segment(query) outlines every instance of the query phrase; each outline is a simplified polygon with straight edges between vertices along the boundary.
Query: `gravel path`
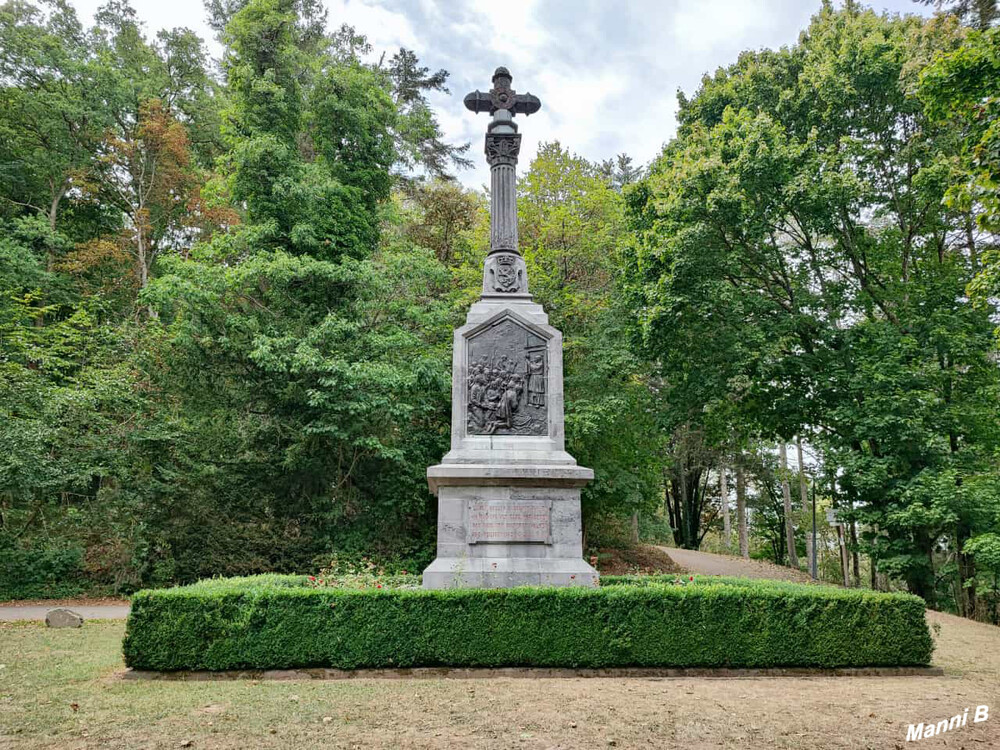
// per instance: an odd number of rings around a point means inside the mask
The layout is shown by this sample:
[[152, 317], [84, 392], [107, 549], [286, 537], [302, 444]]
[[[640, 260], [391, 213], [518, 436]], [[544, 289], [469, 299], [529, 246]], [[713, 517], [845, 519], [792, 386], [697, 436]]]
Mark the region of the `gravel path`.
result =
[[129, 605], [76, 605], [72, 603], [65, 604], [0, 606], [0, 621], [6, 621], [31, 620], [44, 621], [47, 612], [58, 607], [64, 607], [78, 613], [86, 620], [125, 619], [129, 612]]
[[797, 582], [810, 582], [811, 578], [807, 573], [764, 561], [744, 559], [740, 557], [689, 550], [660, 547], [679, 567], [691, 573], [707, 575], [721, 575], [747, 578], [781, 580]]
[[[750, 578], [783, 580], [808, 583], [811, 579], [807, 573], [776, 565], [765, 561], [749, 560], [734, 556], [671, 548], [659, 547], [681, 568], [688, 572], [707, 575], [721, 575]], [[0, 605], [0, 621], [29, 620], [44, 621], [47, 612], [56, 607], [66, 607], [80, 614], [86, 619], [125, 619], [130, 611], [127, 602], [112, 604], [93, 604], [77, 603], [71, 600], [60, 600], [45, 603], [31, 602], [14, 605]]]

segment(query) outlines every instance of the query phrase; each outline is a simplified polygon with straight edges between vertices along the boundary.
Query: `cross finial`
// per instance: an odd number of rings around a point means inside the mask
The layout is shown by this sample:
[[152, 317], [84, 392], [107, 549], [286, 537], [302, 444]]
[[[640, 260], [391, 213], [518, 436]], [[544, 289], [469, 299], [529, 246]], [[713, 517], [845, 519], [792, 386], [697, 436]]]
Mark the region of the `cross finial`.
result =
[[515, 114], [529, 115], [538, 111], [541, 105], [538, 98], [529, 94], [517, 94], [511, 87], [512, 76], [506, 67], [498, 67], [492, 76], [493, 87], [487, 94], [476, 90], [464, 98], [465, 106], [474, 113], [486, 112], [492, 115], [485, 137], [485, 154], [491, 173], [490, 204], [490, 253], [484, 265], [483, 297], [497, 296], [506, 297], [518, 296], [531, 299], [528, 293], [526, 266], [518, 251], [516, 191], [516, 168], [521, 140], [517, 125], [512, 121]]
[[465, 106], [470, 110], [477, 113], [486, 112], [492, 115], [499, 110], [506, 110], [512, 114], [522, 114], [529, 115], [538, 111], [541, 106], [540, 100], [529, 93], [523, 94], [517, 94], [511, 87], [512, 76], [507, 68], [501, 66], [496, 69], [492, 77], [493, 87], [487, 94], [477, 90], [467, 95], [464, 99]]

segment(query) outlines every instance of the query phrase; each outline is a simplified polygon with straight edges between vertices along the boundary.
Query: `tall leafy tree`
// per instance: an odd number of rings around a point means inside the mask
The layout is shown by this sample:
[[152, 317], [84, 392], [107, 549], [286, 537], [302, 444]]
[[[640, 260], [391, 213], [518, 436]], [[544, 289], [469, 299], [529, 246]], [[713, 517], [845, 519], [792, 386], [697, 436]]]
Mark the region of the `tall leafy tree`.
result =
[[970, 33], [958, 48], [940, 55], [921, 73], [920, 93], [930, 117], [944, 126], [954, 128], [960, 139], [960, 148], [951, 161], [950, 184], [945, 198], [952, 208], [969, 216], [967, 234], [975, 276], [970, 287], [973, 294], [985, 304], [1000, 291], [1000, 268], [997, 237], [1000, 232], [1000, 92], [1000, 29], [995, 28], [987, 31]]
[[60, 211], [70, 190], [90, 169], [97, 146], [110, 122], [106, 109], [94, 86], [94, 79], [99, 74], [90, 41], [69, 5], [59, 0], [38, 6], [11, 2], [0, 7], [0, 179], [1, 212], [9, 217], [27, 209], [44, 216], [53, 232], [58, 228]]
[[[851, 5], [838, 12], [826, 4], [794, 48], [742, 54], [738, 63], [705, 78], [695, 97], [681, 100], [679, 134], [653, 166], [649, 177], [628, 193], [629, 223], [634, 233], [623, 291], [636, 313], [638, 341], [659, 362], [676, 423], [707, 424], [720, 413], [740, 432], [786, 441], [806, 427], [816, 430], [826, 459], [840, 468], [839, 484], [849, 515], [865, 525], [860, 543], [881, 571], [906, 581], [911, 590], [935, 603], [941, 547], [958, 556], [973, 530], [994, 522], [998, 489], [992, 476], [996, 438], [993, 398], [1000, 383], [990, 352], [988, 315], [964, 297], [972, 266], [964, 218], [942, 203], [957, 133], [929, 121], [914, 93], [917, 73], [936, 51], [954, 49], [962, 38], [953, 25], [877, 15]], [[970, 572], [965, 562], [957, 572], [963, 584]]]
[[[172, 366], [154, 373], [158, 386], [182, 407], [190, 443], [172, 448], [171, 475], [183, 488], [161, 483], [156, 503], [157, 526], [174, 549], [182, 577], [202, 575], [220, 564], [194, 556], [195, 549], [216, 548], [229, 570], [302, 569], [313, 565], [313, 557], [344, 549], [423, 554], [430, 504], [421, 470], [440, 449], [446, 389], [446, 304], [433, 298], [447, 276], [432, 254], [402, 243], [380, 242], [379, 221], [391, 184], [393, 106], [376, 71], [324, 52], [311, 58], [295, 40], [300, 20], [294, 3], [283, 0], [252, 0], [234, 15], [225, 31], [230, 110], [226, 113], [230, 190], [246, 219], [240, 227], [164, 262], [165, 272], [144, 297], [161, 315], [163, 356]], [[306, 86], [297, 73], [305, 66], [312, 70]]]
[[402, 167], [408, 170], [420, 165], [432, 176], [439, 178], [447, 176], [452, 167], [466, 168], [472, 165], [471, 160], [464, 156], [470, 147], [468, 143], [457, 145], [448, 144], [442, 139], [439, 124], [426, 96], [430, 92], [449, 93], [446, 83], [449, 73], [442, 69], [432, 73], [428, 67], [420, 65], [416, 53], [403, 47], [386, 63], [380, 62], [379, 68], [384, 69], [391, 83], [392, 94], [399, 116], [395, 131], [398, 151]]
[[915, 0], [923, 5], [934, 6], [939, 12], [957, 17], [964, 23], [981, 30], [985, 30], [1000, 20], [1000, 6], [996, 0]]

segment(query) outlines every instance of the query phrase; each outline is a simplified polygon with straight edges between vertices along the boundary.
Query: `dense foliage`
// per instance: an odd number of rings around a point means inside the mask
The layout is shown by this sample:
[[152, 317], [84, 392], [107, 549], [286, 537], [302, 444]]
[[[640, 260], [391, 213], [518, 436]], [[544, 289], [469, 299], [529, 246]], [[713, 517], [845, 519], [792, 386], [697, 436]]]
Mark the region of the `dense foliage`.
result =
[[522, 588], [494, 590], [319, 589], [300, 587], [295, 577], [233, 580], [215, 580], [175, 589], [138, 592], [134, 597], [124, 643], [125, 663], [137, 669], [277, 669], [301, 667], [367, 668], [433, 666], [501, 667], [506, 666], [586, 667], [667, 666], [789, 667], [902, 666], [928, 665], [933, 646], [921, 601], [915, 597], [756, 581], [733, 585], [706, 581], [690, 585], [615, 585], [598, 588]]
[[[446, 143], [427, 97], [448, 83], [405, 48], [376, 61], [364, 35], [329, 18], [318, 0], [209, 0], [205, 6], [225, 53], [213, 62], [195, 34], [181, 28], [148, 37], [127, 2], [112, 0], [85, 29], [65, 0], [0, 5], [0, 597], [62, 595], [85, 589], [123, 592], [217, 575], [310, 571], [367, 556], [390, 572], [420, 570], [433, 554], [435, 507], [423, 474], [448, 448], [451, 332], [478, 293], [488, 240], [487, 195], [459, 187], [448, 171], [465, 165], [467, 144]], [[793, 47], [745, 53], [679, 102], [679, 130], [652, 165], [639, 167], [625, 154], [593, 164], [553, 141], [519, 169], [520, 236], [532, 292], [564, 334], [567, 449], [597, 475], [584, 492], [584, 534], [590, 551], [638, 539], [731, 549], [793, 565], [805, 558], [808, 497], [817, 495], [821, 577], [841, 579], [837, 537], [822, 511], [838, 510], [855, 586], [906, 587], [935, 606], [996, 620], [1000, 595], [1000, 436], [996, 301], [1000, 285], [997, 31], [986, 4], [951, 3], [953, 14], [932, 20], [878, 15], [849, 2], [839, 11], [827, 3]], [[800, 438], [809, 464], [793, 472], [777, 447]]]
[[[787, 441], [804, 434], [820, 455], [823, 488], [844, 519], [861, 526], [857, 547], [872, 559], [872, 571], [902, 582], [931, 603], [954, 596], [961, 612], [976, 611], [977, 569], [966, 544], [979, 534], [996, 531], [1000, 522], [997, 406], [1000, 387], [989, 305], [975, 306], [965, 294], [984, 252], [994, 252], [996, 237], [979, 229], [985, 205], [979, 201], [945, 201], [967, 134], [961, 124], [929, 118], [916, 94], [922, 68], [936, 56], [981, 43], [951, 21], [877, 15], [850, 4], [840, 12], [826, 5], [793, 48], [743, 53], [737, 63], [708, 76], [692, 99], [681, 98], [679, 132], [639, 186], [628, 192], [628, 221], [634, 235], [624, 256], [623, 288], [637, 314], [635, 334], [640, 349], [658, 361], [672, 429], [703, 434], [709, 447], [746, 464], [756, 441]], [[923, 79], [927, 92], [935, 91], [930, 73]]]
[[[98, 13], [95, 27], [83, 29], [69, 6], [55, 0], [38, 5], [11, 3], [0, 7], [0, 155], [0, 412], [0, 553], [10, 562], [0, 586], [2, 597], [67, 594], [84, 588], [123, 591], [216, 575], [317, 569], [332, 557], [372, 555], [388, 565], [418, 570], [432, 557], [435, 507], [423, 474], [448, 449], [450, 334], [478, 287], [488, 232], [483, 197], [444, 179], [415, 179], [416, 172], [441, 176], [466, 148], [444, 143], [425, 94], [445, 87], [446, 71], [429, 72], [408, 49], [373, 65], [365, 38], [346, 26], [327, 34], [322, 6], [306, 0], [209, 3], [208, 11], [225, 47], [218, 81], [198, 37], [180, 30], [147, 39], [131, 7], [116, 1]], [[647, 452], [640, 363], [621, 342], [621, 316], [610, 310], [612, 257], [621, 229], [621, 197], [596, 167], [553, 144], [543, 149], [524, 177], [522, 230], [537, 296], [566, 331], [570, 448], [602, 477], [587, 493], [589, 517], [653, 507], [658, 489], [655, 453]], [[636, 415], [635, 428], [620, 428], [623, 412]]]

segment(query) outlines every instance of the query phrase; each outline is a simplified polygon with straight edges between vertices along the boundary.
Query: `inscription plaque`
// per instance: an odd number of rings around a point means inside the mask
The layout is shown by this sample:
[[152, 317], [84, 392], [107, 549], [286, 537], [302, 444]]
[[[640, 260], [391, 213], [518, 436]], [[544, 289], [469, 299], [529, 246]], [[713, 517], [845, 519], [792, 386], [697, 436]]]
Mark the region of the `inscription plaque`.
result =
[[482, 543], [540, 543], [551, 544], [551, 500], [470, 500], [468, 506], [467, 540], [469, 544]]

